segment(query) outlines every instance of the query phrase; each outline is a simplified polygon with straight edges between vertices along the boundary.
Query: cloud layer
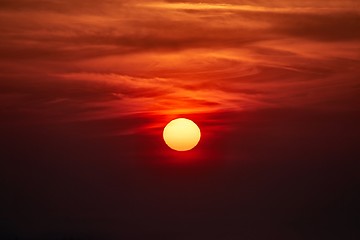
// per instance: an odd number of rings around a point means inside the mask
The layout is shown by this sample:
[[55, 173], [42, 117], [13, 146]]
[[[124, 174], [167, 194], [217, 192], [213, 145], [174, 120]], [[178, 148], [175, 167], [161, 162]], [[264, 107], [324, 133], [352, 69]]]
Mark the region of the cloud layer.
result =
[[106, 1], [52, 1], [16, 0], [1, 2], [0, 15], [2, 37], [0, 41], [1, 100], [5, 113], [10, 115], [22, 109], [29, 111], [38, 111], [68, 118], [68, 113], [77, 113], [75, 118], [105, 117], [138, 113], [151, 114], [173, 114], [206, 112], [254, 110], [264, 108], [310, 108], [344, 110], [359, 109], [360, 44], [360, 9], [357, 1], [303, 1], [295, 3], [291, 1], [207, 1], [200, 3], [196, 1]]

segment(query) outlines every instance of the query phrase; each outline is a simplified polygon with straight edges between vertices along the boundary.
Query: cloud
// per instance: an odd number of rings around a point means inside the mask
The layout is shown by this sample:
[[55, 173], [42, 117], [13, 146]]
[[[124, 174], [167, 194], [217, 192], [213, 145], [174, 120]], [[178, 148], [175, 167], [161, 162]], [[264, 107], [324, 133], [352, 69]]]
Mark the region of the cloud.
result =
[[349, 109], [358, 107], [359, 88], [356, 80], [360, 74], [359, 70], [359, 9], [356, 1], [333, 1], [329, 3], [308, 1], [297, 2], [281, 1], [206, 1], [201, 4], [195, 1], [165, 1], [161, 2], [129, 1], [83, 1], [28, 1], [2, 1], [0, 13], [2, 37], [0, 43], [1, 90], [7, 106], [13, 106], [13, 113], [17, 109], [31, 109], [66, 119], [69, 113], [76, 115], [73, 119], [108, 117], [119, 115], [146, 113], [157, 114], [175, 114], [199, 112], [215, 112], [221, 110], [241, 111], [247, 109], [306, 107]]
[[[60, 60], [67, 60], [73, 58], [89, 58], [114, 54], [125, 54], [148, 51], [176, 51], [195, 48], [220, 49], [225, 48], [241, 48], [260, 41], [288, 37], [314, 39], [325, 41], [344, 40], [358, 40], [359, 16], [358, 11], [352, 9], [332, 10], [306, 7], [300, 8], [274, 8], [258, 5], [180, 4], [164, 3], [156, 4], [137, 2], [131, 2], [125, 5], [117, 1], [108, 1], [101, 4], [89, 2], [89, 9], [100, 8], [99, 12], [95, 13], [86, 11], [80, 2], [74, 2], [73, 5], [57, 2], [46, 3], [42, 1], [35, 2], [33, 8], [26, 8], [26, 1], [24, 5], [25, 13], [14, 7], [4, 8], [0, 13], [0, 17], [5, 24], [2, 28], [3, 33], [2, 46], [6, 46], [1, 49], [3, 58], [9, 59], [18, 58], [46, 58]], [[54, 6], [62, 11], [55, 12], [47, 5]], [[76, 15], [65, 7], [77, 9]], [[10, 6], [19, 6], [19, 4], [4, 2]], [[42, 6], [43, 10], [39, 10], [37, 6]]]

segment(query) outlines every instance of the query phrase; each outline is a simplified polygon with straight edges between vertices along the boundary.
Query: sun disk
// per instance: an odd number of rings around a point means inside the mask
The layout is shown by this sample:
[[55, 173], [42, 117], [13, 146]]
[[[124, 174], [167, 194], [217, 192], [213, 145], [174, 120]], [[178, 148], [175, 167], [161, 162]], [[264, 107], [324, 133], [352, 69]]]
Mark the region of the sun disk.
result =
[[166, 125], [163, 132], [163, 137], [166, 144], [172, 149], [178, 151], [187, 151], [193, 149], [198, 143], [201, 137], [201, 133], [199, 127], [192, 121], [188, 119], [184, 118], [179, 118], [173, 120]]

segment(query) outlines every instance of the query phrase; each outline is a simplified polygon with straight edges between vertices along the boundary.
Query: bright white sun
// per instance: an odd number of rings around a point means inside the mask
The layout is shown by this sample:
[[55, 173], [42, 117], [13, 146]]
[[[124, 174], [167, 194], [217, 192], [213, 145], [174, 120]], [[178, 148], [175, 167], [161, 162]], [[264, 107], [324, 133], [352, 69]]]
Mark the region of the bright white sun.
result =
[[188, 119], [184, 118], [178, 118], [168, 123], [164, 129], [163, 133], [163, 137], [166, 144], [172, 149], [178, 151], [186, 151], [190, 150], [195, 147], [198, 143], [201, 135], [199, 127], [192, 121]]

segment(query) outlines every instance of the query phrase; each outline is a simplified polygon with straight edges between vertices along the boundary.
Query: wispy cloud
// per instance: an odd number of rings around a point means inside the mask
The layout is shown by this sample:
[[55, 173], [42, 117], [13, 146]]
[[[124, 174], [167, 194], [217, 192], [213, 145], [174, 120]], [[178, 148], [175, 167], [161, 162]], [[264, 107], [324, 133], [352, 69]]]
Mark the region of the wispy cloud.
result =
[[63, 118], [67, 118], [67, 108], [72, 109], [84, 117], [104, 117], [116, 114], [153, 113], [163, 114], [170, 113], [210, 112], [227, 109], [233, 111], [273, 107], [307, 107], [328, 108], [329, 104], [339, 109], [358, 108], [360, 64], [359, 4], [355, 1], [296, 1], [206, 1], [202, 3], [195, 1], [165, 1], [161, 2], [108, 0], [100, 2], [96, 1], [51, 1], [10, 1], [2, 1], [0, 11], [1, 30], [0, 49], [1, 90], [3, 105], [10, 106], [13, 100], [13, 109], [20, 107], [37, 109], [41, 106], [52, 106], [43, 111], [63, 113]]

